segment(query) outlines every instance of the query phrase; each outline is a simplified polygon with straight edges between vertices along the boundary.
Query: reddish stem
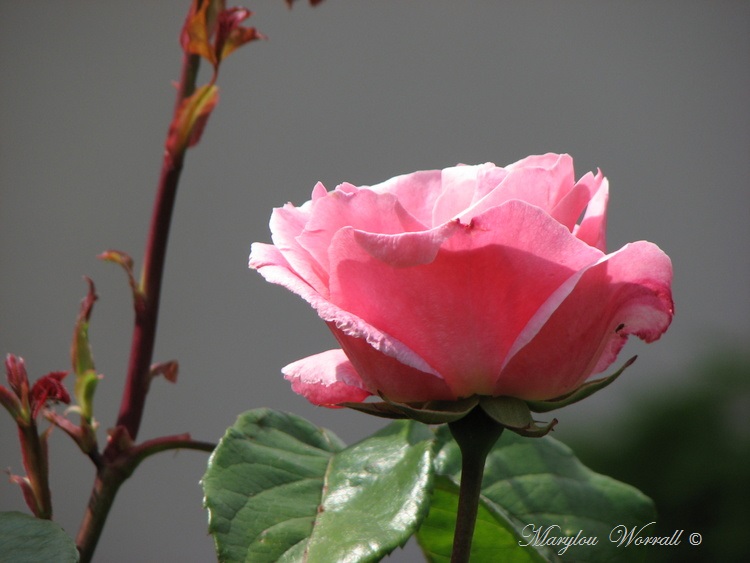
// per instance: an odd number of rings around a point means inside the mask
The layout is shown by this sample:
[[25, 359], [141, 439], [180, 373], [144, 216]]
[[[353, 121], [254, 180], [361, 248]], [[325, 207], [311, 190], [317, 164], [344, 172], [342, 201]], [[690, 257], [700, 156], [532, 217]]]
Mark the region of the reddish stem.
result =
[[[87, 508], [76, 539], [82, 562], [90, 561], [119, 487], [130, 475], [143, 458], [164, 449], [185, 448], [212, 451], [206, 443], [194, 442], [185, 437], [156, 439], [157, 446], [147, 447], [133, 447], [141, 422], [151, 378], [150, 372], [155, 340], [161, 287], [169, 232], [176, 193], [184, 158], [184, 149], [176, 154], [165, 151], [145, 252], [140, 288], [144, 300], [136, 302], [135, 319], [128, 370], [116, 426], [126, 433], [127, 440], [111, 439], [103, 453]], [[175, 106], [176, 116], [183, 100], [194, 92], [200, 57], [185, 53]]]
[[122, 484], [145, 458], [162, 451], [173, 449], [187, 449], [210, 452], [215, 448], [215, 444], [190, 440], [189, 434], [164, 437], [145, 442], [139, 446], [131, 448], [114, 459], [110, 459], [98, 469], [89, 504], [76, 540], [81, 563], [86, 563], [90, 562], [117, 492]]
[[[144, 297], [142, 306], [137, 308], [126, 382], [116, 425], [125, 427], [131, 439], [135, 441], [140, 425], [150, 382], [149, 372], [152, 359], [155, 340], [161, 288], [166, 255], [166, 250], [177, 188], [183, 164], [184, 152], [173, 155], [165, 152], [146, 248], [142, 273], [141, 287]], [[175, 116], [182, 101], [193, 93], [200, 60], [200, 56], [185, 54], [175, 107]]]

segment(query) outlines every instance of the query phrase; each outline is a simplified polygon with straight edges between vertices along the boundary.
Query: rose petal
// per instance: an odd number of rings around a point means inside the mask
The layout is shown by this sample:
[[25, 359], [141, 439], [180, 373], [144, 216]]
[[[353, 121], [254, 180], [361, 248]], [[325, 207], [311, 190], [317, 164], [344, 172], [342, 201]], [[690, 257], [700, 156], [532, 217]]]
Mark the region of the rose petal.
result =
[[[466, 209], [470, 207], [496, 189], [502, 182], [508, 174], [505, 169], [497, 167], [490, 162], [482, 165], [472, 166], [459, 166], [443, 169], [441, 177], [441, 193], [436, 201], [432, 219], [433, 227], [464, 215]], [[469, 222], [465, 218], [463, 222]]]
[[[409, 348], [445, 379], [456, 397], [491, 392], [510, 346], [541, 304], [566, 280], [581, 269], [597, 261], [602, 254], [575, 238], [565, 228], [539, 209], [519, 201], [511, 201], [476, 218], [471, 225], [462, 225], [445, 242], [433, 262], [403, 269], [395, 251], [392, 262], [384, 261], [389, 252], [372, 252], [378, 240], [350, 229], [342, 229], [331, 244], [330, 300], [339, 307], [400, 342], [408, 342]], [[408, 248], [414, 233], [402, 243]]]
[[283, 207], [274, 209], [271, 216], [270, 225], [274, 246], [280, 251], [291, 268], [303, 279], [323, 295], [327, 295], [328, 275], [319, 262], [305, 249], [299, 244], [297, 237], [304, 229], [305, 225], [309, 219], [309, 209], [295, 207], [290, 203]]
[[417, 230], [423, 230], [424, 226], [409, 214], [392, 194], [384, 193], [380, 194], [368, 189], [358, 189], [351, 191], [339, 188], [335, 191], [313, 202], [310, 211], [310, 218], [296, 240], [320, 264], [324, 271], [329, 271], [328, 249], [334, 236], [339, 229], [349, 226], [375, 233], [399, 233]]
[[399, 350], [380, 349], [370, 344], [366, 338], [356, 337], [336, 327], [333, 323], [329, 323], [329, 327], [365, 383], [366, 387], [392, 401], [401, 402], [423, 401], [426, 396], [433, 400], [455, 400], [457, 397], [443, 380], [435, 375], [399, 361]]
[[[337, 236], [339, 237], [343, 231], [352, 231], [352, 235], [358, 244], [373, 257], [381, 261], [386, 262], [397, 268], [410, 267], [433, 262], [442, 244], [458, 230], [463, 228], [458, 221], [452, 221], [427, 231], [389, 235], [367, 233], [347, 227], [341, 230]], [[337, 245], [336, 236], [332, 244], [332, 249]]]
[[603, 178], [599, 187], [586, 208], [586, 211], [580, 225], [575, 228], [573, 232], [579, 239], [594, 247], [595, 247], [606, 253], [606, 215], [609, 195], [607, 178]]
[[363, 340], [377, 351], [393, 358], [403, 364], [436, 377], [441, 378], [424, 360], [403, 343], [369, 324], [355, 314], [340, 308], [323, 297], [293, 271], [279, 251], [273, 245], [254, 243], [251, 250], [250, 267], [255, 268], [268, 282], [280, 285], [295, 293], [311, 304], [321, 318], [335, 328], [342, 334]]
[[672, 268], [670, 259], [656, 245], [643, 241], [630, 244], [580, 272], [573, 287], [561, 287], [562, 299], [556, 294], [550, 298], [551, 303], [540, 308], [540, 316], [548, 315], [547, 319], [534, 318], [519, 339], [527, 343], [520, 350], [515, 344], [510, 358], [495, 386], [493, 393], [531, 400], [542, 400], [561, 395], [575, 388], [591, 375], [601, 372], [613, 362], [629, 334], [634, 334], [648, 342], [655, 340], [667, 329], [674, 314], [671, 293]]
[[548, 212], [573, 188], [575, 181], [572, 158], [568, 155], [554, 155], [550, 154], [537, 157], [529, 157], [505, 168], [507, 175], [496, 189], [491, 192], [461, 213], [459, 217], [462, 221], [466, 222], [492, 208], [512, 200], [520, 200]]
[[398, 176], [381, 183], [374, 185], [368, 188], [377, 193], [389, 193], [395, 196], [399, 202], [408, 213], [423, 225], [423, 230], [433, 226], [433, 210], [437, 199], [440, 195], [442, 188], [442, 170], [426, 170]]
[[281, 370], [286, 379], [290, 381], [295, 392], [305, 397], [315, 405], [333, 406], [343, 402], [361, 402], [372, 394], [364, 388], [364, 384], [354, 368], [342, 350], [334, 349], [301, 359], [286, 366]]
[[558, 201], [558, 202], [550, 212], [551, 216], [567, 227], [569, 231], [573, 232], [576, 228], [576, 224], [580, 216], [599, 189], [602, 183], [606, 181], [600, 171], [594, 176], [591, 172], [584, 175], [566, 195]]

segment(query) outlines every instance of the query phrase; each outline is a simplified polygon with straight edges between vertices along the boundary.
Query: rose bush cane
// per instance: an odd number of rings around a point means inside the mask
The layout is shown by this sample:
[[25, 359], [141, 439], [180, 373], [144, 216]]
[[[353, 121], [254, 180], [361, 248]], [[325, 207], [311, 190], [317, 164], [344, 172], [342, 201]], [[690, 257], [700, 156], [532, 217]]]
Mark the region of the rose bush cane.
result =
[[[253, 243], [249, 264], [269, 281], [283, 286], [310, 302], [342, 347], [293, 362], [282, 370], [294, 390], [316, 405], [353, 408], [392, 418], [407, 417], [427, 422], [448, 422], [464, 454], [464, 475], [456, 541], [470, 542], [476, 506], [463, 506], [465, 498], [478, 496], [484, 458], [504, 426], [526, 435], [544, 435], [554, 423], [538, 428], [528, 411], [542, 412], [579, 400], [614, 379], [593, 383], [586, 380], [610, 367], [631, 333], [650, 343], [660, 337], [673, 319], [670, 258], [654, 244], [640, 240], [607, 254], [605, 234], [609, 184], [601, 172], [587, 174], [576, 181], [572, 158], [567, 155], [548, 154], [528, 157], [503, 168], [490, 164], [454, 167], [402, 175], [373, 186], [340, 185], [330, 192], [321, 184], [315, 185], [311, 200], [299, 207], [289, 204], [274, 210], [270, 222], [273, 244]], [[379, 396], [383, 402], [365, 402], [369, 396]]]
[[[39, 435], [36, 418], [42, 415], [70, 436], [82, 452], [90, 458], [96, 470], [92, 491], [77, 538], [77, 549], [60, 529], [48, 523], [29, 522], [19, 513], [1, 513], [0, 519], [0, 551], [17, 549], [4, 543], [16, 527], [35, 530], [26, 537], [35, 539], [36, 545], [19, 545], [24, 557], [29, 557], [31, 549], [36, 560], [66, 560], [80, 555], [81, 562], [91, 559], [118, 489], [146, 457], [169, 449], [189, 449], [211, 452], [216, 444], [191, 439], [189, 434], [160, 437], [136, 443], [148, 391], [153, 378], [162, 375], [171, 382], [176, 381], [178, 366], [176, 361], [152, 363], [167, 242], [177, 188], [187, 150], [198, 143], [206, 123], [218, 100], [217, 76], [222, 61], [238, 47], [264, 37], [253, 28], [241, 25], [252, 13], [244, 8], [227, 8], [223, 0], [194, 0], [190, 4], [180, 39], [183, 55], [182, 73], [178, 83], [174, 112], [168, 132], [140, 279], [135, 278], [133, 260], [124, 252], [108, 250], [98, 258], [121, 265], [127, 275], [132, 294], [135, 317], [129, 362], [119, 413], [102, 449], [97, 442], [98, 421], [94, 416], [93, 397], [101, 376], [95, 369], [88, 333], [90, 318], [97, 297], [93, 282], [89, 281], [89, 291], [83, 301], [75, 327], [71, 352], [75, 405], [62, 415], [47, 408], [51, 402], [71, 403], [71, 398], [61, 382], [67, 372], [54, 372], [39, 379], [33, 386], [29, 385], [24, 360], [9, 354], [6, 360], [6, 370], [9, 387], [0, 386], [0, 403], [12, 416], [17, 426], [26, 476], [11, 475], [11, 480], [19, 484], [29, 508], [38, 519], [52, 519], [52, 506], [48, 475], [47, 443], [51, 427]], [[201, 57], [209, 62], [214, 70], [208, 83], [197, 87], [197, 76]], [[80, 415], [77, 423], [67, 417], [72, 413]]]

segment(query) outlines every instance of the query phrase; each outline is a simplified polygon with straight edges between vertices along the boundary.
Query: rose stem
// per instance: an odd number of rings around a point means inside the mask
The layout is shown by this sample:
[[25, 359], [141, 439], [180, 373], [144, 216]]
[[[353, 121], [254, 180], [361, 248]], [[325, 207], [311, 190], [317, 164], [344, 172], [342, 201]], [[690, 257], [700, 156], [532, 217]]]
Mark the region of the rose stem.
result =
[[78, 535], [76, 539], [81, 563], [89, 563], [92, 557], [105, 523], [109, 511], [114, 501], [115, 496], [122, 483], [130, 477], [142, 460], [153, 454], [171, 449], [187, 449], [207, 452], [211, 453], [217, 444], [192, 440], [188, 435], [171, 436], [155, 439], [133, 448], [128, 455], [121, 456], [113, 463], [106, 464], [98, 470], [90, 500]]
[[[127, 376], [117, 421], [117, 426], [126, 430], [130, 440], [135, 440], [140, 426], [150, 381], [150, 371], [155, 338], [162, 278], [169, 231], [176, 193], [184, 157], [184, 151], [174, 155], [165, 153], [147, 241], [141, 280], [141, 289], [144, 295], [143, 307], [137, 307]], [[117, 440], [110, 440], [98, 469], [90, 499], [76, 540], [83, 563], [90, 561], [117, 491], [135, 467], [124, 470], [121, 461], [121, 446]], [[182, 101], [194, 92], [200, 57], [185, 53], [175, 107], [175, 116]], [[211, 451], [202, 447], [194, 447], [182, 442], [178, 447]]]
[[[132, 338], [130, 358], [125, 388], [121, 402], [117, 425], [125, 428], [133, 441], [137, 437], [150, 381], [149, 373], [152, 357], [156, 331], [161, 287], [169, 232], [177, 188], [183, 164], [184, 151], [173, 156], [165, 152], [146, 248], [142, 273], [141, 286], [144, 296], [144, 305], [140, 310], [136, 310], [136, 319]], [[194, 92], [200, 56], [185, 53], [175, 108], [176, 115], [182, 101]]]
[[502, 433], [504, 427], [489, 417], [480, 407], [476, 407], [466, 416], [448, 425], [452, 435], [459, 446], [462, 456], [462, 468], [459, 498], [451, 559], [451, 563], [468, 563], [476, 520], [486, 457]]

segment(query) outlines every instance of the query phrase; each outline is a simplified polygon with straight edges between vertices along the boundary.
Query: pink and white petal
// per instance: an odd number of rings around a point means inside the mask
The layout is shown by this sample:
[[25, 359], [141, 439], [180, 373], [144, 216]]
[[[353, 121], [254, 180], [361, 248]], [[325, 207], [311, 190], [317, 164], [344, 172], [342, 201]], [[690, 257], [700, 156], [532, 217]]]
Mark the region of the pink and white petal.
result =
[[568, 155], [545, 155], [545, 158], [556, 157], [555, 164], [551, 167], [532, 166], [522, 167], [511, 166], [506, 168], [508, 173], [499, 186], [459, 215], [461, 221], [466, 222], [492, 208], [512, 200], [519, 200], [538, 207], [548, 213], [552, 210], [559, 200], [567, 194], [574, 186], [574, 174], [572, 160]]
[[337, 248], [337, 237], [350, 237], [342, 233], [352, 230], [351, 234], [359, 245], [373, 257], [397, 268], [410, 267], [433, 262], [443, 243], [458, 231], [464, 228], [458, 221], [452, 221], [427, 231], [388, 235], [384, 234], [374, 234], [353, 229], [349, 227], [340, 230], [332, 242], [332, 248]]
[[291, 270], [281, 254], [274, 246], [255, 242], [252, 246], [251, 264], [268, 282], [280, 285], [300, 296], [312, 306], [321, 318], [343, 334], [361, 339], [377, 351], [391, 357], [406, 365], [439, 378], [442, 377], [407, 346], [390, 335], [381, 331], [354, 314], [339, 307], [324, 297]]
[[271, 267], [279, 267], [291, 270], [289, 263], [283, 255], [275, 246], [271, 244], [255, 242], [251, 246], [251, 253], [249, 257], [249, 267], [260, 271], [262, 268]]
[[332, 407], [339, 403], [346, 402], [362, 402], [371, 394], [367, 389], [351, 363], [341, 349], [334, 349], [301, 359], [284, 367], [282, 372], [287, 380], [291, 382], [293, 391], [304, 396], [313, 404]]
[[339, 229], [348, 226], [376, 233], [396, 233], [420, 230], [424, 227], [404, 210], [394, 195], [385, 193], [380, 194], [368, 189], [356, 189], [356, 191], [337, 190], [314, 201], [310, 213], [310, 218], [297, 240], [322, 267], [325, 271], [329, 271], [328, 249], [334, 236]]
[[566, 154], [550, 153], [552, 152], [539, 155], [530, 155], [504, 167], [510, 170], [522, 168], [545, 168], [549, 169], [557, 167], [561, 165], [572, 168], [572, 157]]
[[[569, 292], [539, 328], [538, 322], [531, 322], [526, 330], [537, 331], [531, 335], [524, 334], [518, 339], [528, 342], [511, 356], [495, 385], [494, 394], [513, 396], [523, 399], [538, 400], [554, 398], [576, 388], [590, 376], [602, 371], [612, 364], [629, 334], [634, 334], [648, 342], [655, 340], [668, 328], [674, 313], [671, 292], [672, 268], [670, 259], [656, 245], [642, 241], [626, 246], [589, 267], [579, 276], [573, 288], [565, 287]], [[559, 295], [551, 298], [559, 301]]]
[[442, 378], [433, 373], [422, 370], [400, 361], [403, 355], [400, 351], [374, 345], [366, 339], [353, 336], [329, 323], [329, 327], [356, 369], [366, 387], [374, 394], [381, 394], [389, 400], [397, 402], [409, 402], [424, 401], [426, 396], [433, 400], [454, 400], [458, 398]]
[[395, 196], [403, 207], [413, 218], [421, 223], [422, 228], [416, 230], [424, 230], [432, 227], [433, 211], [436, 201], [442, 190], [442, 170], [426, 170], [398, 176], [381, 183], [374, 185], [368, 188], [377, 193], [390, 193]]
[[442, 224], [463, 215], [465, 211], [492, 191], [498, 187], [507, 175], [505, 169], [499, 168], [490, 162], [482, 165], [468, 166], [459, 166], [443, 169], [441, 177], [441, 193], [435, 203], [431, 225], [436, 226]]
[[[608, 182], [606, 178], [602, 178], [601, 183], [588, 205], [580, 224], [574, 229], [573, 233], [581, 240], [597, 248], [603, 252], [606, 252], [606, 228], [607, 208], [609, 196]], [[598, 171], [597, 178], [602, 174]]]
[[573, 158], [567, 154], [547, 153], [543, 155], [532, 155], [506, 167], [509, 171], [513, 171], [524, 168], [547, 170], [549, 181], [548, 206], [544, 209], [548, 211], [558, 204], [561, 199], [565, 197], [575, 184], [575, 175]]
[[354, 185], [348, 182], [344, 182], [338, 185], [337, 185], [334, 191], [340, 193], [349, 194], [353, 194], [358, 192], [361, 188]]
[[328, 274], [317, 260], [305, 249], [298, 243], [298, 237], [304, 230], [309, 217], [309, 205], [307, 210], [295, 207], [290, 203], [283, 207], [274, 209], [270, 221], [270, 227], [272, 234], [272, 239], [275, 246], [282, 254], [291, 268], [302, 278], [323, 295], [327, 295]]
[[511, 201], [478, 217], [469, 225], [461, 225], [444, 243], [432, 262], [405, 268], [396, 260], [389, 262], [383, 260], [387, 253], [378, 254], [368, 245], [362, 245], [363, 235], [344, 229], [337, 235], [331, 248], [331, 301], [404, 344], [444, 378], [456, 397], [478, 393], [491, 394], [495, 377], [499, 374], [509, 348], [537, 309], [565, 280], [600, 257], [601, 253], [576, 239], [565, 228], [539, 209], [519, 201]]
[[329, 193], [325, 187], [321, 182], [317, 182], [313, 189], [311, 196], [310, 204], [320, 198], [324, 197]]
[[590, 172], [583, 176], [575, 185], [555, 206], [550, 212], [551, 216], [567, 227], [569, 231], [574, 232], [577, 226], [576, 224], [580, 216], [599, 189], [604, 179], [600, 171], [595, 176]]

